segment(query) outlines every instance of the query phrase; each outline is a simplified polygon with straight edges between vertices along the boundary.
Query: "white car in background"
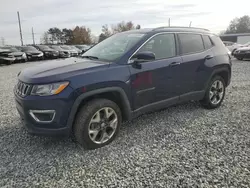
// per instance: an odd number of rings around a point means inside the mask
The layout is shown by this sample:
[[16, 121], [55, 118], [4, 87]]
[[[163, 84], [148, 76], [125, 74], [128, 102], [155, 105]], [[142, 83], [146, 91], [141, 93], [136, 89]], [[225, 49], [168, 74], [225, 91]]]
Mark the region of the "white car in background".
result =
[[233, 55], [236, 50], [237, 49], [244, 46], [244, 45], [236, 43], [229, 41], [223, 41], [224, 44], [231, 53]]

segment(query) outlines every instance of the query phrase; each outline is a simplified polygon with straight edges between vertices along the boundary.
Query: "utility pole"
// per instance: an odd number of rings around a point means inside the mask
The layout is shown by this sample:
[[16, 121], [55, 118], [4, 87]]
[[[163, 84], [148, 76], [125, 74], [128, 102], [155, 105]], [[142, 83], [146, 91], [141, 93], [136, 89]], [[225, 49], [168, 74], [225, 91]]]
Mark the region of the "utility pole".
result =
[[5, 40], [2, 36], [1, 38], [1, 42], [2, 46], [5, 46]]
[[19, 11], [17, 12], [19, 25], [20, 34], [21, 46], [23, 46], [23, 41], [22, 32], [20, 18]]
[[168, 25], [170, 28], [170, 17], [168, 21]]
[[192, 21], [190, 21], [189, 27], [191, 27]]
[[33, 28], [32, 26], [32, 35], [33, 41], [33, 45], [35, 45], [35, 41]]

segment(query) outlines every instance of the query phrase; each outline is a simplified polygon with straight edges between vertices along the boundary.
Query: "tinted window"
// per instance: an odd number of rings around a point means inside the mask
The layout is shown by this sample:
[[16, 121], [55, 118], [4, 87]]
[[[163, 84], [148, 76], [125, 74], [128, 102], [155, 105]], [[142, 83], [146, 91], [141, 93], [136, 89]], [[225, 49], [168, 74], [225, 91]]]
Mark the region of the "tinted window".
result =
[[156, 57], [156, 59], [161, 59], [173, 57], [176, 55], [176, 51], [175, 40], [174, 34], [162, 34], [154, 37], [145, 44], [138, 52], [149, 51], [154, 53]]
[[205, 35], [204, 34], [203, 38], [205, 49], [208, 49], [212, 47], [213, 45], [209, 36]]
[[213, 42], [215, 46], [220, 47], [225, 47], [225, 46], [219, 37], [214, 35], [214, 36], [211, 37], [212, 41]]
[[198, 52], [203, 51], [204, 49], [203, 43], [201, 35], [197, 34], [178, 34], [180, 42], [181, 48], [181, 50], [182, 54], [186, 54]]

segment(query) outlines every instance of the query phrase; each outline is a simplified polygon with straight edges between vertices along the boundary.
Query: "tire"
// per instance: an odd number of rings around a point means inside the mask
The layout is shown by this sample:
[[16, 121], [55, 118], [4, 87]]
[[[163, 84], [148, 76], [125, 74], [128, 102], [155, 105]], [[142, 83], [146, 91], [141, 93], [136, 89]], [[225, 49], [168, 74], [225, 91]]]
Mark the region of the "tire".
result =
[[[118, 134], [120, 126], [122, 121], [122, 117], [120, 109], [117, 104], [112, 101], [105, 99], [94, 99], [82, 107], [77, 114], [73, 128], [74, 140], [84, 147], [86, 149], [94, 149], [102, 147], [112, 142]], [[110, 122], [114, 122], [112, 127]], [[108, 140], [103, 139], [105, 138], [108, 139]]]
[[[206, 108], [209, 109], [214, 109], [219, 107], [223, 101], [225, 96], [226, 86], [224, 79], [221, 76], [217, 75], [213, 77], [209, 84], [207, 89], [206, 90], [205, 96], [201, 102], [200, 100], [201, 105]], [[215, 85], [218, 86], [218, 82], [220, 86], [218, 88], [214, 88]], [[220, 92], [218, 91], [222, 91], [222, 93]], [[213, 92], [213, 96], [212, 94]], [[212, 96], [214, 97], [211, 97]]]

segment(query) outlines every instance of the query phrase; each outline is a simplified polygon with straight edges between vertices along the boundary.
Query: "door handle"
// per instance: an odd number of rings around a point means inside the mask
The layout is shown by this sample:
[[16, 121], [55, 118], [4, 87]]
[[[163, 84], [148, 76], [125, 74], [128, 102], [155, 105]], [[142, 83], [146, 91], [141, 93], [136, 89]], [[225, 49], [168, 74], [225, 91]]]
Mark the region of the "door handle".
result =
[[208, 55], [204, 58], [207, 60], [212, 59], [214, 57], [212, 55]]
[[169, 66], [173, 67], [176, 66], [180, 65], [180, 62], [172, 62]]

